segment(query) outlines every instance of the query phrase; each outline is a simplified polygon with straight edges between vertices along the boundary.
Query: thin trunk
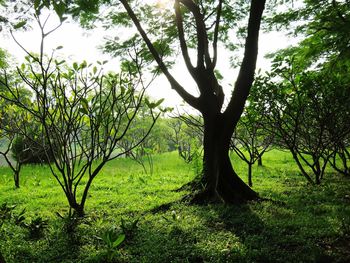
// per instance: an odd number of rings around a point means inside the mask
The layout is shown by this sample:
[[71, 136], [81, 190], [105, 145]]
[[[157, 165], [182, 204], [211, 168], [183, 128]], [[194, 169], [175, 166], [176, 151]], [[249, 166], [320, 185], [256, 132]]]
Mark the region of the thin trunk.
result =
[[310, 184], [315, 184], [314, 182], [305, 170], [300, 162], [299, 158], [298, 157], [296, 152], [292, 149], [290, 149], [290, 150], [292, 154], [293, 158], [297, 164], [299, 168], [299, 169], [304, 177], [307, 179]]
[[20, 175], [21, 165], [22, 167], [21, 163], [17, 162], [16, 167], [14, 170], [14, 178], [15, 186], [16, 188], [20, 188]]
[[84, 211], [86, 200], [88, 196], [88, 192], [91, 186], [93, 180], [100, 171], [106, 162], [106, 161], [101, 162], [98, 167], [94, 170], [92, 174], [90, 174], [89, 178], [85, 186], [85, 187], [80, 204], [77, 207], [77, 209], [74, 208], [79, 216], [82, 217], [85, 215], [85, 211]]
[[252, 177], [252, 163], [249, 162], [248, 165], [248, 184], [251, 188], [253, 186]]
[[317, 180], [315, 180], [317, 185], [321, 184], [321, 176], [322, 176], [321, 172], [321, 168], [319, 158], [317, 156], [313, 156], [313, 159], [315, 163], [316, 168], [315, 170], [313, 169], [315, 173], [315, 179]]
[[14, 173], [14, 178], [15, 186], [16, 188], [20, 188], [19, 175], [18, 171], [16, 170]]
[[262, 160], [262, 156], [259, 156], [258, 159], [258, 166], [263, 166]]

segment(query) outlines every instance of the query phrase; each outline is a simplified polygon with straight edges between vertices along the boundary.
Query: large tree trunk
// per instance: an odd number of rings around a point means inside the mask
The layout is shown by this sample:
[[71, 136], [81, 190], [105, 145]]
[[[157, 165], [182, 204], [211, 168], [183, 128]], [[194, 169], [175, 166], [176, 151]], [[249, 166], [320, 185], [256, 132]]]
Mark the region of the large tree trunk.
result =
[[229, 156], [229, 145], [232, 134], [231, 132], [227, 132], [230, 125], [229, 130], [232, 130], [232, 123], [225, 123], [221, 117], [215, 118], [204, 118], [204, 146], [203, 169], [203, 175], [201, 185], [205, 186], [194, 198], [194, 202], [198, 203], [211, 202], [234, 203], [241, 203], [246, 201], [258, 199], [258, 194], [252, 190], [249, 186], [245, 184], [233, 169]]
[[[194, 201], [219, 201], [227, 203], [231, 203], [257, 199], [258, 195], [240, 179], [233, 169], [229, 157], [229, 144], [234, 129], [241, 115], [253, 81], [258, 51], [258, 42], [261, 19], [266, 0], [251, 0], [244, 55], [232, 95], [225, 111], [222, 114], [222, 108], [224, 101], [224, 91], [215, 75], [215, 69], [217, 61], [217, 44], [223, 5], [229, 5], [219, 0], [214, 28], [213, 57], [210, 56], [209, 43], [209, 31], [207, 27], [205, 12], [196, 1], [177, 1], [174, 6], [175, 10], [175, 20], [182, 53], [187, 69], [197, 84], [200, 94], [197, 98], [190, 93], [172, 76], [153, 43], [142, 26], [140, 21], [127, 0], [120, 0], [129, 15], [159, 67], [166, 77], [174, 90], [190, 105], [201, 112], [204, 118], [204, 156], [202, 184], [204, 188], [199, 194], [195, 195]], [[181, 6], [187, 9], [195, 22], [197, 41], [197, 65], [193, 66], [188, 50], [186, 39]]]

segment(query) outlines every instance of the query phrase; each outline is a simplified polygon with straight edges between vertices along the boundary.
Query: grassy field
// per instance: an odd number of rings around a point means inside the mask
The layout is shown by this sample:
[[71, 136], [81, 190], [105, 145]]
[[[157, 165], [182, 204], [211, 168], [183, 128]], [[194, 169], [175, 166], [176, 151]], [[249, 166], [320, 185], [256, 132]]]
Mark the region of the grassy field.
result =
[[[174, 191], [194, 178], [196, 167], [186, 164], [173, 153], [162, 154], [154, 157], [154, 175], [145, 175], [140, 166], [129, 160], [124, 159], [116, 160], [108, 164], [94, 182], [86, 206], [87, 217], [77, 222], [67, 216], [67, 204], [63, 193], [46, 166], [28, 166], [23, 169], [20, 189], [15, 189], [10, 170], [5, 167], [0, 168], [0, 215], [0, 250], [7, 262], [265, 262], [350, 262], [350, 180], [330, 172], [325, 177], [322, 186], [309, 186], [301, 176], [288, 153], [273, 151], [265, 154], [263, 167], [254, 166], [253, 173], [254, 188], [263, 197], [272, 201], [254, 202], [239, 206], [217, 205], [198, 206], [175, 202], [188, 193]], [[233, 162], [236, 169], [245, 180], [246, 174], [246, 166], [234, 157]], [[169, 202], [174, 202], [168, 210], [151, 210]], [[9, 210], [13, 204], [17, 206], [10, 212], [6, 212], [5, 202]], [[18, 216], [24, 208], [24, 222]], [[124, 241], [118, 244], [119, 237], [121, 241], [123, 231], [126, 235]], [[113, 234], [117, 241], [113, 244]], [[57, 213], [66, 217], [62, 219]]]

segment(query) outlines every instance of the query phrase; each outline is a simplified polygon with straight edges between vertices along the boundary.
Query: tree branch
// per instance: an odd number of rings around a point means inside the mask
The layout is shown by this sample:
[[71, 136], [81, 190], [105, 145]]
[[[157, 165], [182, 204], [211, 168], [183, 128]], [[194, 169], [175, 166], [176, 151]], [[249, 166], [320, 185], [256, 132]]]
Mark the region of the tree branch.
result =
[[125, 9], [145, 42], [148, 48], [161, 70], [168, 80], [171, 85], [171, 86], [185, 101], [193, 107], [197, 109], [199, 108], [198, 98], [195, 97], [186, 91], [175, 79], [169, 72], [166, 66], [163, 62], [154, 46], [151, 42], [149, 38], [141, 25], [139, 20], [134, 12], [130, 6], [127, 0], [120, 0]]
[[251, 5], [248, 24], [247, 35], [245, 46], [244, 57], [240, 69], [239, 73], [231, 99], [227, 108], [225, 112], [224, 111], [225, 118], [229, 118], [233, 124], [231, 129], [234, 129], [234, 127], [237, 123], [243, 111], [245, 102], [249, 94], [252, 84], [254, 80], [254, 74], [255, 70], [258, 51], [258, 43], [259, 33], [262, 15], [265, 5], [266, 0], [252, 0]]
[[214, 69], [216, 65], [217, 61], [217, 49], [218, 35], [220, 22], [222, 9], [222, 0], [220, 0], [217, 9], [217, 14], [215, 24], [214, 34], [213, 45], [213, 55], [212, 68]]
[[204, 18], [200, 11], [199, 7], [191, 0], [179, 0], [183, 5], [187, 7], [189, 11], [193, 14], [194, 17], [196, 22], [197, 40], [197, 68], [204, 68], [204, 61], [208, 68], [210, 68], [212, 64], [208, 48], [208, 38], [205, 25]]
[[196, 71], [191, 62], [191, 60], [188, 53], [188, 50], [185, 38], [184, 36], [183, 21], [180, 9], [179, 0], [175, 0], [174, 9], [175, 9], [176, 21], [177, 28], [178, 30], [180, 45], [183, 57], [188, 70], [193, 78], [195, 78], [196, 72]]

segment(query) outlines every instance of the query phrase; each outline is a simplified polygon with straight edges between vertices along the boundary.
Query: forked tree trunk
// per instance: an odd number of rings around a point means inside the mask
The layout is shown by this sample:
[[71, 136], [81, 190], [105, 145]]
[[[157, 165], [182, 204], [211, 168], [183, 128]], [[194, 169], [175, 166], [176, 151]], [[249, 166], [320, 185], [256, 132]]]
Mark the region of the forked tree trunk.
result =
[[[142, 26], [140, 21], [127, 0], [120, 0], [161, 70], [167, 78], [171, 85], [187, 103], [202, 113], [204, 121], [204, 155], [202, 184], [204, 188], [200, 193], [195, 195], [193, 201], [203, 202], [210, 201], [219, 201], [227, 203], [244, 202], [242, 201], [257, 199], [258, 195], [247, 185], [242, 181], [234, 171], [229, 158], [229, 146], [231, 137], [235, 127], [243, 111], [244, 106], [254, 79], [258, 49], [258, 42], [261, 19], [266, 0], [252, 0], [250, 6], [248, 25], [243, 59], [231, 98], [225, 111], [221, 113], [224, 100], [224, 93], [215, 74], [215, 70], [217, 59], [217, 43], [219, 32], [222, 6], [229, 5], [220, 0], [216, 13], [217, 19], [215, 25], [213, 46], [214, 50], [214, 57], [210, 58], [208, 30], [206, 23], [206, 16], [197, 1], [177, 1], [174, 6], [175, 10], [175, 18], [182, 54], [189, 72], [197, 84], [201, 96], [196, 97], [186, 91], [169, 72], [160, 55]], [[188, 50], [185, 33], [181, 6], [187, 9], [195, 21], [197, 40], [197, 67], [192, 64]]]
[[215, 202], [230, 203], [240, 203], [251, 200], [255, 200], [259, 198], [257, 193], [251, 189], [248, 185], [244, 183], [234, 170], [229, 157], [229, 144], [232, 133], [227, 131], [231, 129], [233, 123], [225, 123], [219, 116], [215, 119], [207, 120], [204, 118], [205, 127], [204, 132], [204, 146], [203, 169], [202, 185], [205, 185], [204, 189], [195, 196], [193, 201], [197, 203]]

